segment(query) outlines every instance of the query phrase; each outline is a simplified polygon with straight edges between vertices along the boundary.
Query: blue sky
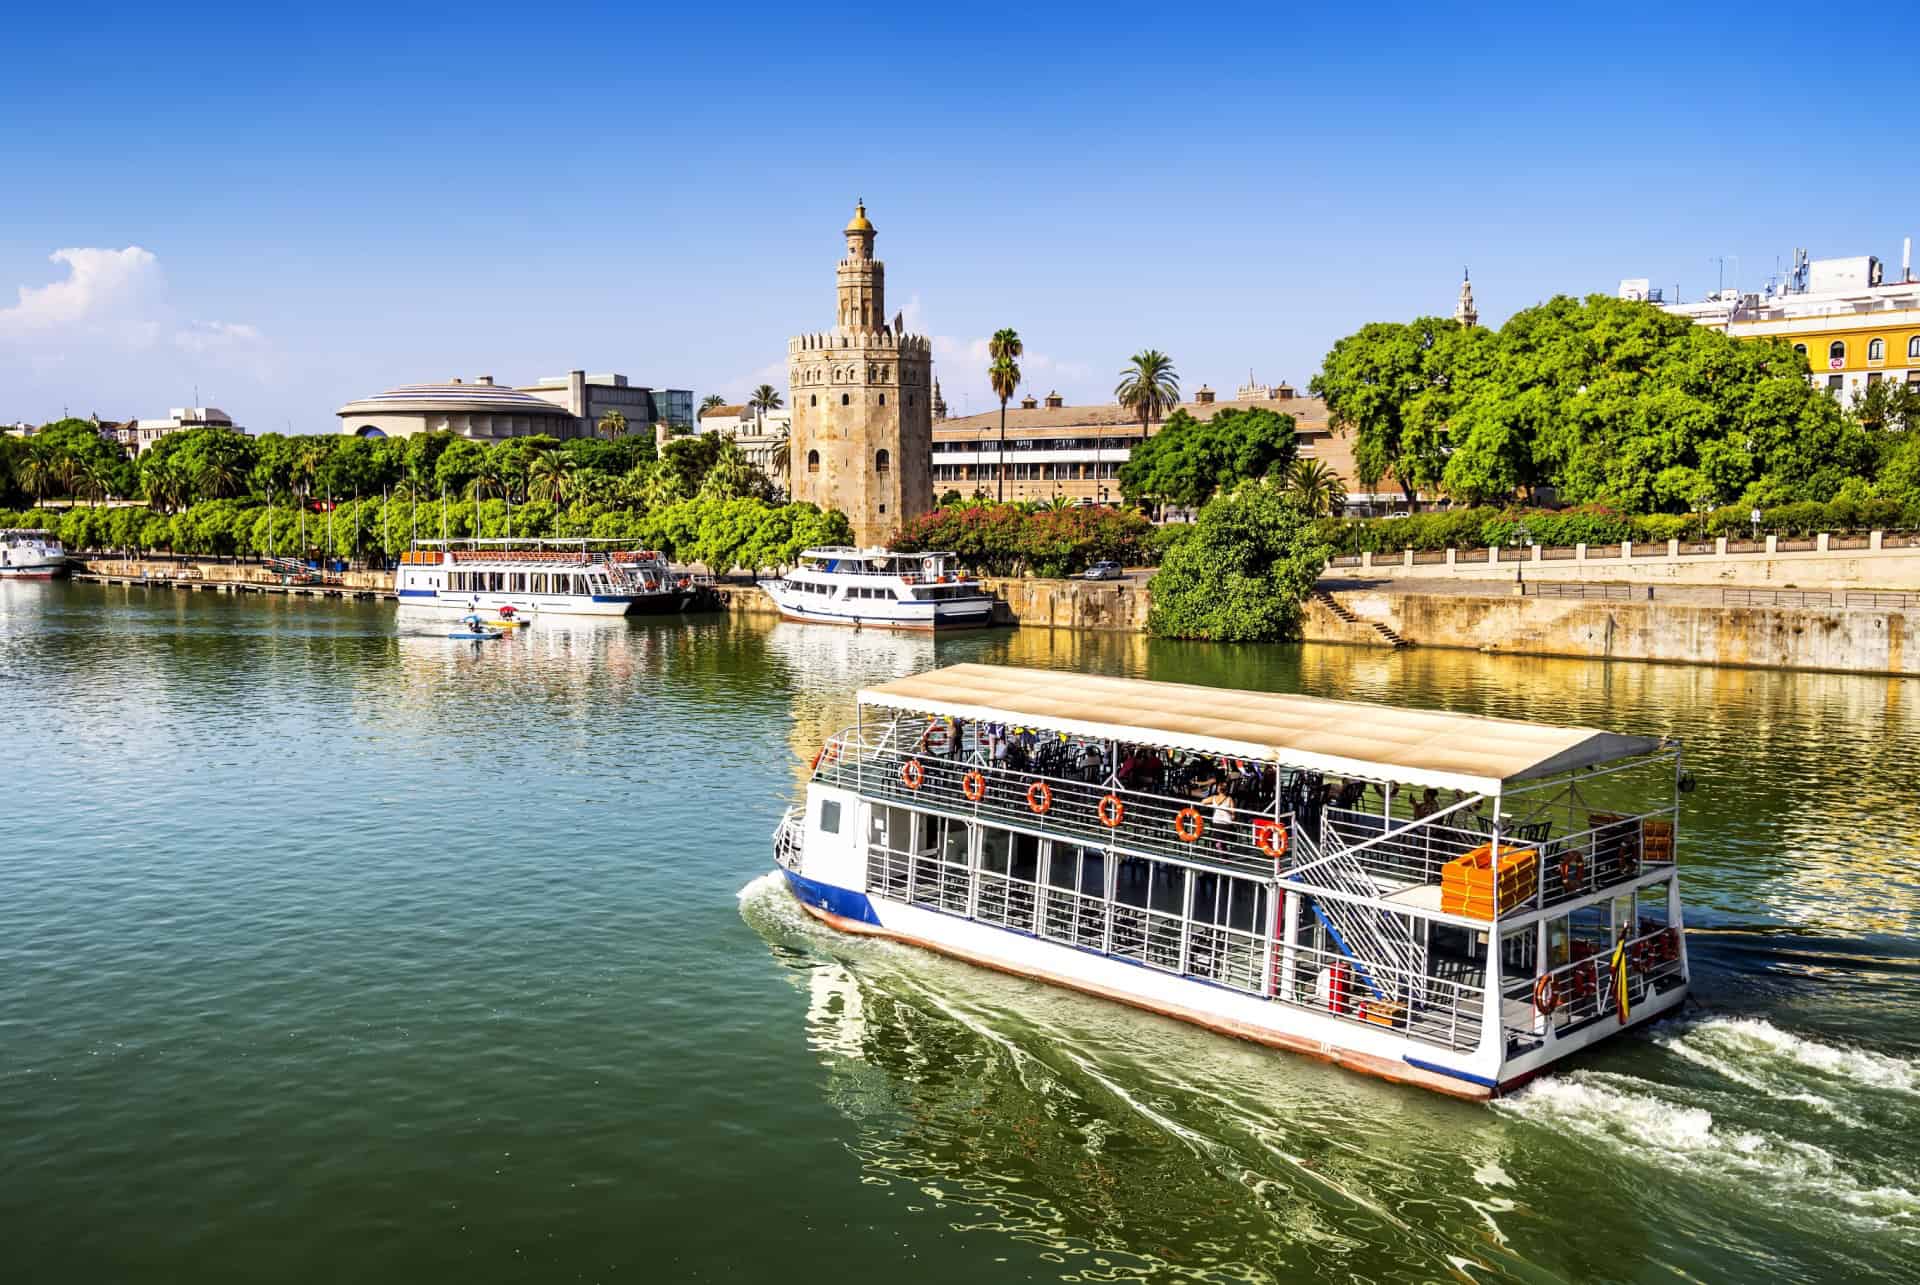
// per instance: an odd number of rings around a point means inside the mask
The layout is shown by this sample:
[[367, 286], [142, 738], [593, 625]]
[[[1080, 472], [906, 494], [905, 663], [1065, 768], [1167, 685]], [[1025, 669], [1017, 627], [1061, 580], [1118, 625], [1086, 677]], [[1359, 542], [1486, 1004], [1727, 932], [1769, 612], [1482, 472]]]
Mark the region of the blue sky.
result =
[[839, 229], [864, 195], [888, 266], [889, 305], [936, 339], [936, 369], [956, 413], [990, 404], [977, 340], [1004, 324], [1024, 334], [1031, 391], [1106, 401], [1125, 357], [1148, 345], [1172, 354], [1186, 388], [1310, 377], [1331, 342], [1366, 321], [1448, 312], [1467, 264], [1487, 323], [1556, 293], [1610, 292], [1629, 275], [1699, 296], [1729, 255], [1728, 280], [1756, 287], [1797, 244], [1819, 257], [1875, 253], [1897, 268], [1902, 236], [1920, 233], [1898, 30], [1804, 34], [1804, 10], [1550, 14], [1545, 6], [1476, 8], [1032, 7], [1012, 11], [884, 6], [423, 7], [105, 7], [81, 4], [13, 12], [0, 91], [0, 423], [73, 412], [156, 416], [199, 395], [256, 430], [333, 431], [337, 405], [395, 383], [488, 373], [517, 384], [578, 367], [738, 398], [761, 379], [783, 386], [786, 336], [829, 324]]

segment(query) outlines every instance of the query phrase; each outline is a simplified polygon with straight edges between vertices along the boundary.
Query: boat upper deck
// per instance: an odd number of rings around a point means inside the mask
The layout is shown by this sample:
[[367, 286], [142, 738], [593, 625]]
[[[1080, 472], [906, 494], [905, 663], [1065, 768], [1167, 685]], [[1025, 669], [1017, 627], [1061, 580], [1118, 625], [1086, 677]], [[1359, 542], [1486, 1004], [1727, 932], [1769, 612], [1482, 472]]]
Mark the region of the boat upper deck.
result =
[[795, 570], [837, 575], [877, 576], [904, 579], [910, 583], [942, 577], [950, 581], [968, 579], [958, 573], [956, 554], [944, 551], [901, 553], [883, 550], [862, 550], [848, 546], [826, 546], [801, 551]]
[[1660, 738], [1439, 711], [1401, 708], [1280, 693], [1221, 689], [1185, 684], [1005, 666], [960, 663], [860, 691], [859, 706], [1030, 727], [1077, 737], [1141, 744], [1372, 780], [1496, 795], [1505, 786], [1659, 752], [1669, 745]]

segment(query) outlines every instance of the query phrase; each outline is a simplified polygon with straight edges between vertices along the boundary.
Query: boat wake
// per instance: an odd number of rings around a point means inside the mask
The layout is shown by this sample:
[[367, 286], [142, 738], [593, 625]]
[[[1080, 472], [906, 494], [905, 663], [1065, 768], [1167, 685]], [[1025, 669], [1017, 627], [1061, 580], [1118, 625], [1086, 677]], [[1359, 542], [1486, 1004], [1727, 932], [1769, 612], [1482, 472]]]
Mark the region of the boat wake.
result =
[[1763, 1018], [1710, 1015], [1655, 1033], [1652, 1044], [1706, 1073], [1649, 1078], [1607, 1070], [1577, 1069], [1541, 1079], [1496, 1109], [1661, 1170], [1737, 1187], [1769, 1206], [1835, 1214], [1853, 1224], [1908, 1231], [1920, 1229], [1920, 1174], [1911, 1158], [1861, 1143], [1862, 1131], [1905, 1138], [1920, 1124], [1912, 1099], [1920, 1095], [1920, 1064], [1895, 1056], [1822, 1042], [1781, 1028]]

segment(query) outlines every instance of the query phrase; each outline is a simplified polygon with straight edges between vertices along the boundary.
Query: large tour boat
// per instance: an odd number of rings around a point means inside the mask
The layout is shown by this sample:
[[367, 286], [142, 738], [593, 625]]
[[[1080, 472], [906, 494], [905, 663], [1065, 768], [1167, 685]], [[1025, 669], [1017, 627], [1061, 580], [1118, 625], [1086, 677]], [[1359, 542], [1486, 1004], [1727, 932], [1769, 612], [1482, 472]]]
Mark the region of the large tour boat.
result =
[[900, 553], [844, 547], [805, 549], [794, 567], [780, 578], [761, 581], [759, 586], [773, 600], [783, 617], [792, 620], [893, 629], [930, 630], [987, 626], [992, 622], [993, 598], [983, 591], [978, 581], [960, 573], [955, 556], [948, 552]]
[[66, 573], [66, 557], [60, 540], [47, 530], [34, 528], [0, 529], [0, 578], [23, 579], [51, 579]]
[[612, 616], [683, 611], [695, 600], [697, 591], [690, 576], [675, 572], [659, 552], [618, 548], [618, 541], [587, 539], [418, 540], [402, 557], [394, 578], [400, 605], [462, 613], [508, 609], [520, 616], [547, 614]]
[[773, 847], [790, 889], [811, 914], [840, 930], [896, 939], [1428, 1089], [1483, 1100], [1514, 1089], [1571, 1054], [1677, 1008], [1690, 979], [1674, 845], [1680, 791], [1689, 785], [1673, 740], [1458, 714], [971, 663], [885, 683], [859, 692], [855, 725], [828, 740], [815, 756], [804, 803], [782, 818]]

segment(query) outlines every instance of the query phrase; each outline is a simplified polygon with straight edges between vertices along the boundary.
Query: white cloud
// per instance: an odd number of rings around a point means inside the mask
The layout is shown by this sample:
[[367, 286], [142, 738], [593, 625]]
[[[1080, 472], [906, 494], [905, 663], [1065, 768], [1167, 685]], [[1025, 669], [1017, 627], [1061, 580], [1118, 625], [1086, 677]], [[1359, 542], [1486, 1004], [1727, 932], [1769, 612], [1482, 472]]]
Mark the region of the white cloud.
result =
[[176, 304], [157, 255], [141, 246], [66, 248], [55, 251], [49, 261], [64, 268], [63, 276], [44, 285], [20, 285], [14, 305], [0, 309], [0, 376], [13, 371], [14, 393], [25, 413], [45, 416], [61, 405], [102, 403], [124, 412], [134, 406], [181, 405], [183, 390], [211, 380], [217, 388], [233, 382], [266, 384], [272, 372], [270, 345], [255, 327], [244, 323], [195, 319]]

